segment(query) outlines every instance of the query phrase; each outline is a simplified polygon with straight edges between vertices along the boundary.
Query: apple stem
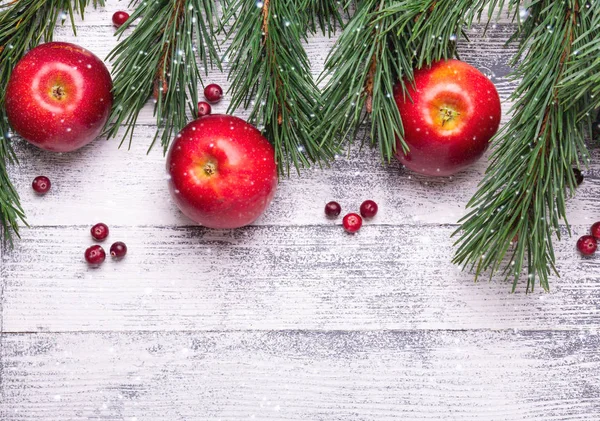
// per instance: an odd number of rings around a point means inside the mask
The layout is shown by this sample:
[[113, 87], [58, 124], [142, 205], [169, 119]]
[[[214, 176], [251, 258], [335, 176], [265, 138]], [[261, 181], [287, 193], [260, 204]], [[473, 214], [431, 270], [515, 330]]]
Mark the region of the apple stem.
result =
[[54, 86], [52, 89], [52, 94], [56, 100], [61, 100], [64, 98], [65, 94], [64, 88], [61, 86]]
[[455, 117], [460, 115], [460, 113], [449, 108], [445, 107], [441, 108], [440, 107], [440, 112], [443, 114], [442, 119], [442, 127], [444, 126], [446, 122], [450, 121], [455, 118]]
[[216, 165], [212, 162], [207, 162], [204, 166], [203, 170], [207, 176], [211, 176], [215, 174], [216, 172]]

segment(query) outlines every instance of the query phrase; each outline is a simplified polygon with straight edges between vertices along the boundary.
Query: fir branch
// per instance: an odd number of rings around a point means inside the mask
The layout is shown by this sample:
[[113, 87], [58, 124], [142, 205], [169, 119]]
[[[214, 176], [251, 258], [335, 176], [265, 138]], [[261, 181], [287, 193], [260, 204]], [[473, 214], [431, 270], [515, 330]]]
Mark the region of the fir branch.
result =
[[583, 8], [582, 12], [584, 17], [590, 20], [588, 27], [588, 31], [583, 33], [576, 41], [583, 44], [580, 49], [575, 50], [569, 58], [570, 64], [560, 87], [559, 96], [562, 102], [567, 104], [579, 100], [584, 96], [589, 94], [590, 101], [587, 108], [582, 110], [582, 118], [586, 118], [588, 113], [592, 113], [596, 109], [600, 108], [600, 56], [598, 53], [600, 50], [600, 36], [597, 35], [600, 27], [600, 6], [596, 5], [594, 10], [588, 1]]
[[300, 9], [306, 15], [308, 28], [313, 33], [317, 33], [319, 29], [322, 31], [323, 35], [335, 33], [338, 28], [343, 28], [345, 22], [341, 11], [346, 11], [355, 2], [351, 1], [346, 1], [342, 6], [338, 0], [304, 0], [304, 4], [300, 5]]
[[364, 122], [370, 119], [371, 125], [371, 140], [374, 144], [378, 141], [382, 157], [389, 161], [396, 151], [397, 138], [401, 142], [403, 150], [407, 150], [403, 137], [403, 125], [393, 96], [395, 84], [407, 77], [412, 79], [412, 55], [402, 36], [389, 29], [403, 12], [391, 13], [387, 12], [384, 0], [366, 0], [358, 3], [356, 10], [327, 59], [321, 81], [329, 79], [324, 88], [322, 98], [323, 106], [321, 122], [313, 132], [313, 136], [335, 144], [350, 136], [352, 140], [356, 139], [359, 129]]
[[265, 0], [258, 3], [254, 0], [233, 0], [226, 4], [224, 22], [233, 21], [230, 36], [231, 43], [226, 53], [231, 64], [229, 75], [231, 98], [229, 112], [242, 108], [251, 108], [250, 121], [259, 127], [273, 145], [280, 172], [288, 175], [292, 164], [297, 170], [315, 163], [332, 159], [337, 151], [331, 144], [311, 136], [310, 132], [317, 107], [319, 95], [318, 89], [311, 76], [309, 61], [302, 43], [306, 32], [306, 18], [302, 8], [306, 0]]
[[107, 127], [108, 137], [116, 137], [121, 127], [126, 126], [121, 145], [128, 137], [130, 147], [139, 114], [151, 94], [155, 103], [154, 113], [157, 121], [157, 131], [150, 145], [150, 149], [159, 137], [165, 153], [175, 134], [187, 124], [189, 114], [197, 118], [198, 86], [202, 81], [202, 74], [197, 59], [201, 62], [205, 75], [214, 63], [220, 68], [216, 32], [216, 8], [214, 0], [159, 0], [139, 3], [127, 22], [116, 34], [121, 37], [137, 18], [139, 22], [131, 34], [118, 44], [108, 56], [114, 65], [114, 105]]
[[43, 42], [48, 42], [52, 40], [56, 24], [60, 20], [63, 24], [69, 17], [74, 34], [77, 34], [74, 19], [76, 13], [83, 18], [86, 7], [92, 2], [94, 7], [104, 5], [104, 0], [27, 0], [20, 0], [0, 4], [0, 80], [2, 84], [0, 91], [0, 229], [3, 233], [4, 239], [12, 244], [12, 233], [18, 234], [18, 225], [19, 221], [26, 224], [24, 211], [21, 206], [18, 194], [8, 177], [7, 166], [18, 162], [11, 144], [11, 136], [4, 106], [6, 86], [13, 68], [28, 50]]
[[504, 7], [506, 0], [459, 0], [451, 1], [429, 0], [402, 0], [393, 2], [383, 11], [383, 16], [392, 15], [396, 16], [389, 30], [393, 30], [406, 38], [405, 42], [413, 48], [414, 62], [414, 67], [418, 69], [432, 64], [437, 61], [453, 57], [456, 53], [456, 46], [462, 36], [468, 40], [464, 30], [472, 27], [473, 23], [481, 21], [484, 11], [488, 22], [493, 18], [496, 10], [500, 13]]
[[[533, 291], [537, 280], [545, 290], [549, 289], [548, 277], [556, 270], [552, 236], [560, 237], [561, 221], [566, 222], [566, 199], [575, 192], [576, 183], [572, 168], [588, 157], [584, 141], [584, 125], [589, 123], [582, 120], [582, 112], [589, 108], [591, 94], [581, 89], [588, 83], [576, 83], [572, 101], [559, 101], [560, 87], [570, 75], [577, 74], [580, 64], [571, 58], [575, 51], [580, 51], [596, 37], [593, 26], [592, 11], [582, 7], [579, 0], [556, 1], [552, 0], [536, 0], [528, 8], [529, 17], [521, 23], [517, 35], [521, 47], [511, 63], [516, 67], [513, 77], [521, 82], [513, 95], [513, 117], [497, 136], [489, 167], [478, 191], [468, 204], [472, 210], [461, 221], [459, 245], [454, 262], [475, 271], [477, 276], [488, 270], [493, 274], [504, 264], [504, 276], [513, 279], [513, 292], [517, 287], [523, 268], [527, 268], [527, 291]], [[517, 0], [512, 0], [510, 6], [514, 10], [518, 5]]]
[[327, 60], [322, 80], [330, 77], [323, 94], [324, 114], [323, 122], [315, 129], [315, 135], [326, 139], [335, 138], [340, 141], [348, 136], [354, 141], [362, 124], [370, 120], [370, 135], [372, 144], [378, 144], [383, 159], [389, 161], [396, 152], [397, 144], [407, 153], [407, 147], [403, 139], [403, 128], [401, 119], [392, 95], [393, 88], [398, 82], [402, 93], [406, 94], [406, 84], [412, 82], [414, 69], [428, 66], [437, 61], [455, 56], [457, 43], [461, 37], [465, 37], [464, 29], [469, 28], [486, 13], [488, 22], [497, 10], [499, 14], [507, 0], [461, 0], [451, 1], [429, 0], [409, 0], [387, 1], [370, 0], [360, 2], [354, 15]]

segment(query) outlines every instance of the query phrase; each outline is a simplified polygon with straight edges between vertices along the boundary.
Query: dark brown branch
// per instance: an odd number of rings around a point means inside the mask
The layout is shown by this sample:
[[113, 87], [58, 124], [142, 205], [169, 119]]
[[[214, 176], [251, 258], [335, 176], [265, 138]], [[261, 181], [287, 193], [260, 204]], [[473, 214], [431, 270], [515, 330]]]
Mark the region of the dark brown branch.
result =
[[267, 39], [269, 27], [268, 26], [269, 10], [269, 6], [270, 0], [264, 0], [262, 11], [263, 17], [262, 29], [263, 35], [263, 42], [266, 42], [266, 37]]
[[374, 83], [374, 78], [377, 67], [377, 57], [376, 53], [371, 57], [371, 62], [367, 76], [365, 84], [366, 102], [366, 109], [367, 113], [372, 114], [372, 106]]
[[[262, 11], [262, 17], [263, 19], [262, 24], [263, 42], [263, 46], [265, 46], [267, 53], [267, 58], [274, 66], [276, 61], [274, 55], [267, 45], [267, 41], [269, 34], [269, 12], [270, 0], [264, 0]], [[283, 118], [282, 111], [279, 99], [279, 95], [282, 87], [282, 81], [278, 78], [276, 78], [275, 83], [275, 95], [278, 99], [278, 104], [277, 121], [278, 125], [283, 125]]]
[[[172, 50], [169, 43], [165, 43], [163, 46], [161, 57], [158, 64], [154, 82], [153, 93], [153, 97], [157, 100], [165, 95], [168, 89], [168, 78], [167, 74], [169, 73], [171, 56]], [[162, 31], [163, 34], [165, 29], [171, 26], [175, 20], [180, 22], [185, 10], [185, 0], [178, 0], [174, 6], [174, 9], [165, 28]]]

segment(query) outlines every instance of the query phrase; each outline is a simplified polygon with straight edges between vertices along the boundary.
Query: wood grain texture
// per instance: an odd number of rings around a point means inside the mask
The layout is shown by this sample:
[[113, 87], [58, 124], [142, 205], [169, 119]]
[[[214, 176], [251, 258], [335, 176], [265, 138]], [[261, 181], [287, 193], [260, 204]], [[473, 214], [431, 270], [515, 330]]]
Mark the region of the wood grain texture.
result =
[[413, 331], [409, 332], [292, 332], [243, 332], [96, 334], [57, 334], [7, 335], [2, 350], [6, 378], [0, 412], [2, 421], [157, 420], [182, 421], [297, 420], [380, 421], [403, 420], [545, 420], [598, 420], [600, 416], [600, 385], [596, 380], [600, 369], [600, 336], [566, 332]]
[[[21, 195], [29, 223], [36, 226], [77, 225], [92, 224], [101, 220], [112, 225], [188, 225], [192, 222], [184, 217], [172, 202], [168, 191], [164, 159], [160, 151], [155, 150], [147, 156], [145, 140], [153, 135], [153, 128], [143, 126], [138, 129], [138, 137], [132, 150], [119, 149], [112, 143], [100, 140], [91, 148], [64, 155], [49, 154], [30, 146], [20, 146], [21, 166], [12, 170], [12, 176]], [[465, 205], [476, 190], [486, 164], [484, 160], [452, 178], [427, 178], [402, 169], [398, 162], [382, 166], [377, 150], [354, 150], [350, 157], [341, 157], [329, 168], [308, 170], [281, 181], [274, 202], [254, 225], [306, 225], [323, 224], [323, 208], [326, 201], [335, 200], [341, 203], [344, 211], [356, 211], [363, 200], [374, 199], [380, 206], [380, 211], [373, 224], [454, 224], [465, 214]], [[600, 153], [594, 150], [591, 170], [586, 173], [586, 179], [568, 205], [569, 222], [576, 224], [591, 224], [600, 217], [596, 199], [600, 194]], [[43, 197], [37, 196], [31, 189], [31, 179], [40, 174], [45, 174], [53, 180], [52, 192]]]
[[[450, 263], [452, 252], [450, 235], [455, 227], [435, 226], [388, 226], [366, 225], [356, 236], [347, 235], [340, 226], [331, 223], [325, 226], [256, 227], [232, 231], [218, 231], [192, 227], [113, 227], [108, 242], [123, 240], [130, 246], [128, 256], [121, 262], [108, 261], [98, 269], [89, 269], [83, 260], [83, 251], [90, 243], [88, 227], [33, 228], [25, 231], [19, 249], [5, 255], [2, 272], [5, 279], [4, 304], [4, 332], [105, 330], [332, 329], [564, 329], [597, 329], [600, 324], [598, 305], [600, 298], [598, 258], [580, 259], [571, 240], [562, 242], [557, 250], [558, 268], [564, 278], [552, 280], [553, 293], [526, 295], [522, 284], [518, 295], [510, 294], [510, 285], [500, 280], [473, 285], [473, 275], [461, 272]], [[582, 234], [588, 227], [576, 227], [574, 235]]]
[[[21, 166], [10, 169], [31, 223], [13, 251], [0, 248], [0, 421], [151, 421], [330, 420], [334, 421], [441, 420], [600, 420], [600, 278], [598, 258], [582, 259], [574, 252], [574, 239], [557, 244], [559, 279], [553, 279], [551, 294], [509, 294], [509, 285], [498, 279], [473, 285], [473, 278], [450, 263], [453, 249], [449, 237], [485, 170], [485, 160], [453, 178], [430, 179], [408, 173], [396, 162], [383, 166], [375, 150], [354, 148], [327, 168], [308, 170], [282, 181], [274, 204], [254, 226], [234, 231], [212, 231], [194, 226], [180, 214], [168, 196], [162, 151], [145, 152], [155, 129], [151, 103], [143, 110], [131, 150], [117, 149], [118, 140], [100, 140], [73, 154], [49, 154], [16, 140]], [[461, 57], [484, 71], [496, 85], [503, 100], [504, 123], [511, 104], [507, 99], [516, 86], [508, 77], [508, 60], [515, 50], [503, 45], [514, 27], [502, 22], [484, 34], [481, 25], [469, 33], [472, 43], [460, 45]], [[59, 30], [56, 39], [78, 43], [104, 58], [116, 43], [110, 17], [114, 11], [128, 9], [125, 1], [107, 0], [107, 8], [89, 12], [74, 38], [66, 27]], [[600, 219], [595, 202], [600, 193], [598, 153], [595, 149], [591, 169], [568, 208], [575, 236], [584, 234], [593, 220]], [[109, 242], [123, 240], [130, 246], [127, 259], [90, 270], [83, 261], [83, 252], [90, 244], [89, 227], [100, 220], [112, 226]], [[323, 203], [336, 198], [348, 212], [369, 197], [380, 204], [380, 214], [355, 236], [346, 235], [337, 223], [323, 219]], [[316, 76], [321, 72], [326, 55], [336, 38], [311, 37], [306, 47]], [[32, 194], [31, 180], [42, 173], [53, 179], [53, 191], [43, 198]], [[213, 72], [206, 79], [228, 88], [226, 73]], [[214, 111], [225, 112], [226, 98]]]

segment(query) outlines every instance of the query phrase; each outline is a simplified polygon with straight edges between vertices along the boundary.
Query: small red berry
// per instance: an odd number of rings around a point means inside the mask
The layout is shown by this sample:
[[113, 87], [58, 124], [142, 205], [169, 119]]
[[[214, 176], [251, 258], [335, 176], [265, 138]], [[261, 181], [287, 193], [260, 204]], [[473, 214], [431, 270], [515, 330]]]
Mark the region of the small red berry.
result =
[[49, 178], [45, 176], [39, 176], [34, 179], [32, 183], [32, 187], [35, 192], [39, 194], [44, 194], [46, 193], [50, 190], [51, 186], [51, 182]]
[[594, 254], [597, 249], [597, 242], [596, 238], [591, 235], [585, 235], [580, 238], [577, 242], [577, 248], [582, 255], [587, 256]]
[[331, 201], [325, 205], [325, 212], [326, 216], [330, 218], [334, 218], [340, 215], [341, 211], [341, 207], [340, 204], [334, 201]]
[[204, 91], [204, 95], [207, 100], [212, 103], [218, 102], [222, 97], [223, 95], [223, 91], [221, 87], [217, 84], [210, 84], [205, 87]]
[[375, 201], [370, 200], [366, 200], [361, 204], [360, 209], [360, 214], [365, 218], [372, 218], [377, 214], [378, 210], [378, 206]]
[[122, 258], [126, 255], [127, 251], [127, 246], [122, 242], [116, 242], [111, 246], [110, 251], [110, 253], [113, 258], [118, 258], [118, 259]]
[[201, 117], [206, 116], [211, 114], [212, 109], [210, 104], [206, 102], [202, 101], [198, 103], [198, 116]]
[[100, 245], [94, 245], [85, 250], [85, 260], [91, 265], [98, 265], [104, 262], [105, 258], [106, 258], [106, 254], [104, 250]]
[[118, 28], [122, 26], [129, 18], [130, 17], [128, 13], [123, 11], [118, 11], [113, 14], [112, 19], [113, 24]]
[[355, 213], [350, 213], [345, 215], [343, 219], [343, 226], [347, 233], [355, 233], [361, 228], [362, 224], [362, 220], [361, 216]]
[[109, 229], [107, 225], [103, 223], [98, 223], [91, 228], [91, 234], [94, 239], [98, 241], [102, 241], [106, 239], [109, 234]]
[[591, 235], [597, 239], [598, 240], [600, 240], [600, 222], [597, 222], [593, 224], [591, 228]]

